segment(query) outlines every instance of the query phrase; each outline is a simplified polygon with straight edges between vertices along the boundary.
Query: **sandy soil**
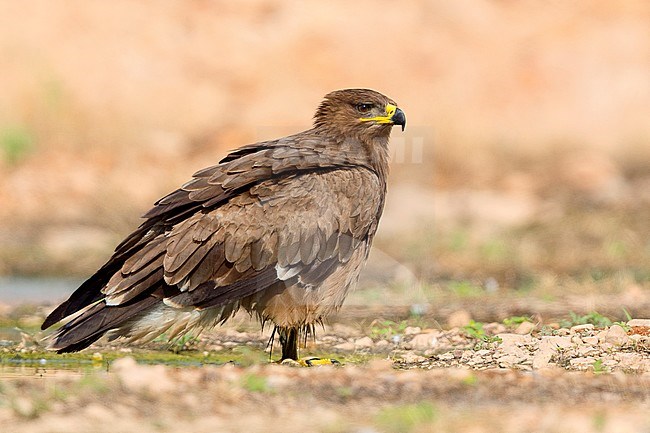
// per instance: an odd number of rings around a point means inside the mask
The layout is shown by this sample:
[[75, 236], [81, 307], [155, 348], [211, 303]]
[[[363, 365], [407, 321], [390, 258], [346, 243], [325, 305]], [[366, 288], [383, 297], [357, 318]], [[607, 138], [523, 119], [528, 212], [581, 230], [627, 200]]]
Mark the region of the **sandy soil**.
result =
[[402, 321], [374, 320], [368, 327], [354, 326], [357, 319], [342, 320], [325, 327], [301, 352], [305, 357], [338, 358], [340, 366], [303, 367], [269, 362], [268, 331], [262, 332], [242, 317], [197, 339], [185, 340], [169, 347], [159, 342], [142, 349], [99, 344], [78, 355], [59, 356], [43, 351], [38, 334], [23, 331], [20, 340], [3, 340], [0, 352], [0, 421], [7, 432], [117, 432], [225, 431], [412, 432], [439, 431], [505, 432], [533, 431], [538, 432], [643, 432], [650, 426], [647, 412], [650, 395], [650, 320], [637, 319], [616, 323], [596, 313], [544, 324], [518, 315], [497, 323], [474, 322], [467, 312], [460, 311], [448, 319], [464, 326], [427, 327], [422, 317]]

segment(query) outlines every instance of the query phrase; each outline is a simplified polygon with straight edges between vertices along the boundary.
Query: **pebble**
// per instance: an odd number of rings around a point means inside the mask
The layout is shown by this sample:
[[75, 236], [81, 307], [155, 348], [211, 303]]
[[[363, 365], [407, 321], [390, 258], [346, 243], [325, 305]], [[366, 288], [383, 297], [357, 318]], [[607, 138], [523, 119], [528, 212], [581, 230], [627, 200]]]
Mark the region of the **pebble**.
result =
[[371, 338], [366, 336], [358, 339], [354, 342], [354, 346], [358, 349], [369, 348], [373, 347], [374, 343], [372, 339]]
[[573, 346], [569, 337], [555, 336], [543, 336], [540, 340], [537, 352], [533, 355], [532, 365], [534, 369], [539, 369], [548, 367], [553, 356], [558, 353], [558, 349], [565, 349]]
[[450, 328], [462, 327], [468, 325], [472, 319], [470, 313], [465, 310], [459, 310], [450, 314], [448, 318], [447, 323]]
[[404, 329], [404, 335], [413, 335], [420, 334], [422, 330], [421, 329], [420, 327], [413, 327], [409, 326]]
[[427, 333], [423, 334], [418, 334], [412, 339], [410, 343], [413, 349], [420, 350], [425, 350], [436, 346], [438, 342], [438, 339], [436, 335], [432, 333]]
[[437, 357], [438, 359], [444, 361], [449, 361], [454, 359], [455, 357], [454, 353], [450, 351], [451, 352], [447, 352], [437, 355]]
[[650, 328], [650, 319], [632, 319], [627, 322], [627, 326], [634, 327], [646, 327]]
[[520, 323], [514, 332], [517, 334], [529, 334], [534, 330], [535, 330], [536, 326], [535, 324], [527, 321], [523, 321], [525, 322]]
[[501, 346], [530, 344], [533, 340], [531, 336], [527, 334], [500, 333], [495, 336], [501, 339]]
[[593, 324], [580, 324], [582, 325], [577, 325], [570, 328], [570, 332], [573, 334], [577, 333], [581, 333], [595, 329]]
[[612, 325], [608, 330], [604, 331], [604, 340], [600, 340], [615, 346], [621, 346], [627, 343], [629, 339], [626, 331], [619, 325]]
[[355, 350], [355, 344], [351, 342], [345, 342], [334, 346], [335, 351], [336, 350], [341, 351], [351, 352]]

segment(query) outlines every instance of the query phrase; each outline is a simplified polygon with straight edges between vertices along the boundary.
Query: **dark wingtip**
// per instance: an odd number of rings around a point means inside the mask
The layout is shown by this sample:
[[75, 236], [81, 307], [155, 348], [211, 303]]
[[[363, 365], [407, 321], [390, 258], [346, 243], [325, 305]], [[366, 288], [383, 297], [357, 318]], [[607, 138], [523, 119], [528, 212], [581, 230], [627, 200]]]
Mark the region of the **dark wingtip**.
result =
[[41, 326], [41, 330], [45, 330], [61, 320], [64, 316], [64, 312], [69, 304], [68, 300], [60, 305], [53, 311], [48, 315]]

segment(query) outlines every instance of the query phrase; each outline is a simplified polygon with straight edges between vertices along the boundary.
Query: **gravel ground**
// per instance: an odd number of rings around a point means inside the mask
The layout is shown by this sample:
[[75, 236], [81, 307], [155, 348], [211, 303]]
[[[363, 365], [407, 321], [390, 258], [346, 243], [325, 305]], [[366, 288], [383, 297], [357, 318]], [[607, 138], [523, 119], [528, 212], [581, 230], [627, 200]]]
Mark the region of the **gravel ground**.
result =
[[[647, 432], [650, 428], [649, 404], [650, 390], [650, 320], [639, 319], [603, 326], [553, 323], [542, 325], [517, 317], [503, 323], [476, 323], [460, 312], [449, 320], [467, 321], [465, 325], [443, 330], [386, 321], [374, 321], [367, 330], [341, 323], [326, 327], [303, 351], [304, 355], [317, 354], [342, 360], [342, 367], [295, 368], [268, 362], [268, 332], [220, 328], [196, 341], [186, 341], [177, 356], [192, 354], [206, 363], [144, 365], [141, 350], [98, 345], [92, 357], [96, 362], [84, 368], [60, 369], [41, 349], [34, 338], [24, 334], [21, 342], [3, 342], [0, 393], [0, 424], [6, 432], [159, 432], [184, 431], [381, 432], [467, 431], [478, 432], [584, 432]], [[250, 355], [230, 363], [227, 358], [243, 351]], [[209, 365], [208, 359], [223, 359], [222, 365]]]

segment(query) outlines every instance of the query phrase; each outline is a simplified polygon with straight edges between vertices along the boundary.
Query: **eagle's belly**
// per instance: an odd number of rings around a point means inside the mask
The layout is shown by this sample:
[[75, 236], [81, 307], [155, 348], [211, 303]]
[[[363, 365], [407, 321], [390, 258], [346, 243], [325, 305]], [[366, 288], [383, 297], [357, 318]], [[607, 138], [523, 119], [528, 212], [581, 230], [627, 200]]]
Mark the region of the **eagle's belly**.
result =
[[339, 309], [348, 293], [356, 285], [361, 271], [366, 260], [369, 247], [368, 243], [362, 242], [346, 264], [342, 264], [318, 285], [305, 286], [298, 282], [288, 286], [283, 282], [279, 282], [267, 289], [259, 292], [243, 301], [241, 305], [248, 311], [259, 316], [263, 320], [270, 320], [277, 326], [290, 328], [318, 322]]

